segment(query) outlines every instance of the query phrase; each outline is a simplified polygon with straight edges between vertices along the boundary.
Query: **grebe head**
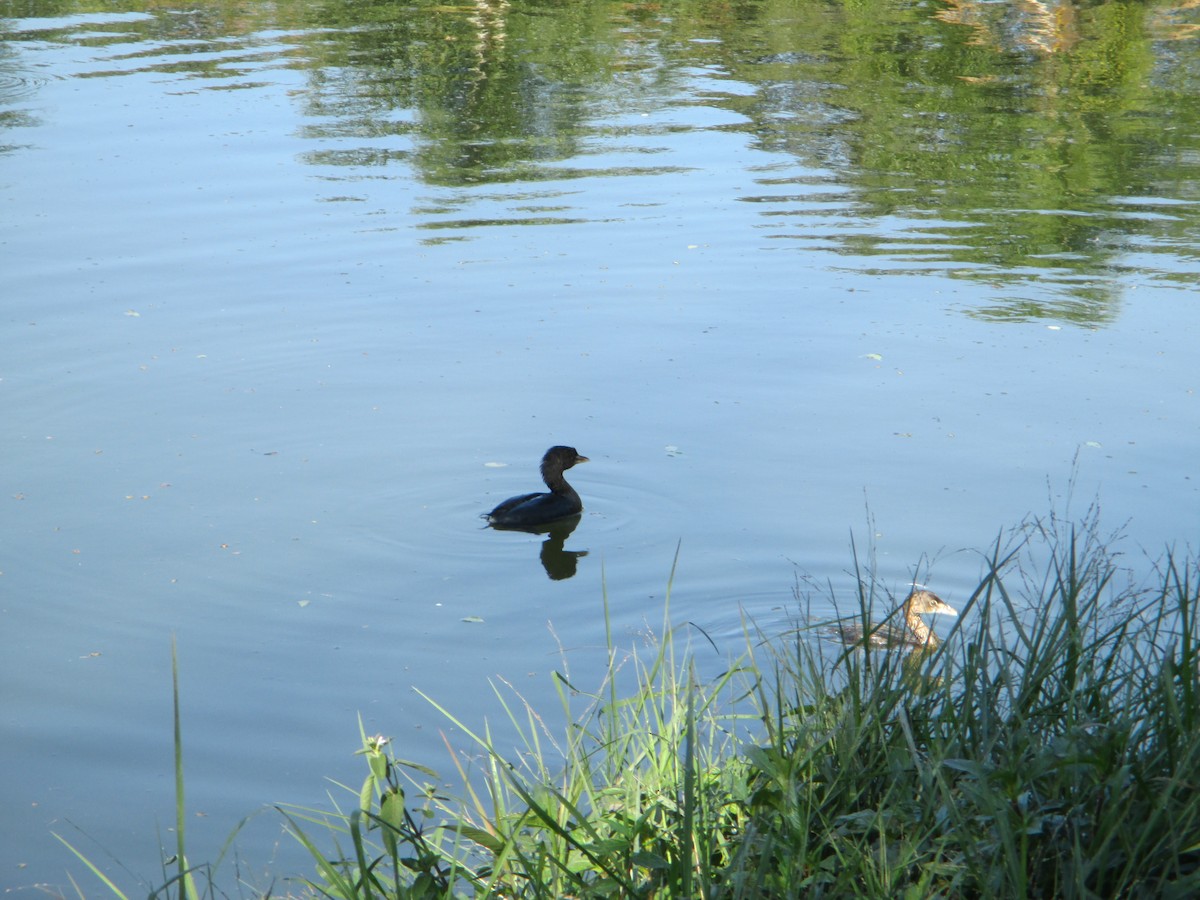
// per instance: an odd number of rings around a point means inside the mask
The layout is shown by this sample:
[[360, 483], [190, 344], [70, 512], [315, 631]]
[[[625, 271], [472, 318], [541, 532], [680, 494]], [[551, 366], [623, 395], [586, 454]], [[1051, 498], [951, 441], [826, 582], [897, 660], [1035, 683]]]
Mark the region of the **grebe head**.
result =
[[588, 458], [579, 454], [575, 448], [559, 445], [547, 450], [541, 462], [541, 471], [544, 479], [561, 473], [579, 463], [588, 462]]
[[957, 617], [957, 611], [935, 594], [927, 590], [915, 588], [905, 601], [904, 606], [908, 613], [917, 615], [928, 614], [943, 614]]

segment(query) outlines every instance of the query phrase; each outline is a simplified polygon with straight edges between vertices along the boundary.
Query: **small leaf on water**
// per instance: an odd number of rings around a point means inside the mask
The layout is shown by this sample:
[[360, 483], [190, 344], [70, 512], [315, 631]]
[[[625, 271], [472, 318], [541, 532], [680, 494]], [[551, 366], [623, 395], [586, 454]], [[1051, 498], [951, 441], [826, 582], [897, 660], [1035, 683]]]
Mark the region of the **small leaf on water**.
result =
[[124, 315], [128, 317], [140, 317], [140, 313], [131, 309], [125, 311]]
[[297, 601], [298, 605], [302, 608], [306, 607], [310, 604], [310, 600], [304, 599], [306, 600], [301, 600]]
[[484, 463], [485, 467], [496, 468], [506, 467], [508, 463], [492, 461]]
[[1099, 442], [1093, 441], [1085, 441], [1085, 446], [1092, 448], [1100, 448], [1103, 446]]
[[869, 353], [862, 356], [864, 358], [876, 361], [881, 361], [883, 357], [879, 354], [875, 353]]
[[478, 616], [473, 615], [465, 617], [461, 620], [462, 622], [475, 624], [476, 623], [483, 623], [484, 619]]

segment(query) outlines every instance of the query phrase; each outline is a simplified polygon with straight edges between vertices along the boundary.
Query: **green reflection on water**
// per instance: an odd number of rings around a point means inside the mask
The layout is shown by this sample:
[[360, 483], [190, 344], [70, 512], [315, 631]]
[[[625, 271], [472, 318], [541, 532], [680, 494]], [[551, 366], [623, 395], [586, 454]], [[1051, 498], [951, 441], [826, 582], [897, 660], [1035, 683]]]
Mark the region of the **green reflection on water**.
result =
[[[936, 270], [1008, 286], [1036, 281], [1062, 300], [1012, 301], [973, 314], [1000, 319], [1051, 316], [1098, 324], [1114, 317], [1119, 301], [1114, 275], [1133, 272], [1190, 286], [1196, 272], [1148, 261], [1159, 253], [1194, 263], [1200, 127], [1196, 11], [1187, 2], [1014, 4], [967, 2], [597, 2], [477, 0], [457, 3], [282, 0], [274, 4], [128, 2], [120, 10], [145, 15], [114, 19], [111, 3], [24, 3], [22, 15], [46, 18], [11, 37], [121, 48], [95, 76], [151, 70], [212, 82], [256, 86], [266, 64], [303, 70], [306, 88], [295, 97], [307, 119], [300, 133], [315, 143], [303, 161], [326, 170], [384, 172], [454, 192], [483, 185], [567, 182], [605, 176], [652, 178], [682, 172], [662, 143], [668, 135], [715, 130], [740, 134], [748, 147], [793, 165], [755, 179], [768, 238], [799, 251], [816, 245], [850, 257], [877, 259], [880, 272]], [[425, 229], [468, 228], [501, 222], [569, 225], [603, 215], [577, 209], [568, 217], [463, 214], [451, 221], [425, 221]]]

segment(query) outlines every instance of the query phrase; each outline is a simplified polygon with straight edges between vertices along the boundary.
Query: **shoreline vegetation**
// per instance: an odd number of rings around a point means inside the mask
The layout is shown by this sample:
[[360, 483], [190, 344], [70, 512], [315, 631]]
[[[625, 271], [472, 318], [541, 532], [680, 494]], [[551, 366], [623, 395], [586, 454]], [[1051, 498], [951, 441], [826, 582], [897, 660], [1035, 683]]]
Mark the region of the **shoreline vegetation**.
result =
[[[453, 755], [461, 789], [456, 797], [431, 768], [393, 756], [386, 738], [360, 733], [367, 774], [360, 788], [346, 788], [345, 809], [278, 808], [290, 832], [313, 855], [314, 873], [281, 877], [267, 889], [222, 886], [217, 865], [189, 869], [184, 851], [182, 759], [177, 737], [178, 850], [157, 897], [506, 898], [1065, 897], [1191, 897], [1200, 893], [1200, 560], [1168, 552], [1152, 568], [1152, 581], [1139, 585], [1099, 529], [1094, 508], [1081, 523], [1033, 519], [991, 547], [982, 580], [938, 645], [909, 653], [832, 645], [818, 633], [829, 624], [803, 620], [784, 634], [765, 634], [747, 622], [745, 656], [720, 676], [701, 682], [681, 631], [669, 625], [669, 590], [662, 636], [647, 649], [619, 650], [608, 632], [608, 675], [595, 693], [555, 676], [567, 724], [556, 732], [509, 686], [495, 689], [500, 709], [523, 743], [516, 754], [500, 752], [487, 729], [474, 730], [427, 697], [474, 745]], [[874, 579], [859, 572], [856, 601], [864, 618], [882, 609]], [[72, 848], [115, 896], [125, 895]]]

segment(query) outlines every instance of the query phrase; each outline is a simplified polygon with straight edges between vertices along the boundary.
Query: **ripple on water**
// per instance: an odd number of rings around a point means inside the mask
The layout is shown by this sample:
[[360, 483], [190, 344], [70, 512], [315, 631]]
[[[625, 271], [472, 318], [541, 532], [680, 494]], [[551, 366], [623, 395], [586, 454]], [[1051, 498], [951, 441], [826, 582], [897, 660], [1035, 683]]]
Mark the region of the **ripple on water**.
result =
[[582, 471], [573, 482], [583, 498], [585, 506], [584, 517], [590, 531], [599, 535], [610, 536], [625, 534], [639, 536], [649, 533], [673, 532], [669, 524], [682, 520], [687, 511], [682, 497], [672, 495], [664, 490], [665, 480], [660, 478], [654, 466], [607, 459], [600, 457], [595, 470]]
[[[0, 107], [14, 104], [37, 92], [49, 79], [44, 77], [35, 77], [23, 73], [0, 68]], [[3, 110], [0, 114], [0, 121], [9, 126], [27, 126], [34, 123], [31, 121], [23, 121], [29, 117], [17, 111]]]
[[[488, 527], [482, 516], [505, 498], [540, 488], [535, 465], [518, 468], [515, 464], [457, 466], [461, 458], [422, 464], [420, 473], [387, 491], [388, 514], [363, 509], [361, 514], [381, 522], [379, 538], [396, 552], [416, 559], [469, 560], [501, 560], [511, 557], [513, 544], [541, 544], [545, 536], [520, 532], [499, 532]], [[593, 462], [572, 472], [572, 483], [583, 497], [585, 510], [567, 545], [603, 544], [607, 546], [667, 541], [663, 534], [678, 536], [677, 529], [663, 524], [682, 520], [686, 509], [680, 499], [666, 494], [649, 473], [593, 457]]]

